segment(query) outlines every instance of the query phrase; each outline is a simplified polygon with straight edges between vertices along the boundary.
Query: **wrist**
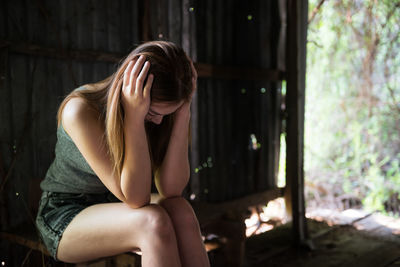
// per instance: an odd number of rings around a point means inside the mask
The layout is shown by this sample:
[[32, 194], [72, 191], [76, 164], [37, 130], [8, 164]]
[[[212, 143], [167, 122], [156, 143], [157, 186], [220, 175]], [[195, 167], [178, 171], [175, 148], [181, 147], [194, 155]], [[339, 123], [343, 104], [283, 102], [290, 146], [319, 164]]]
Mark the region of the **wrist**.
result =
[[131, 120], [144, 121], [144, 120], [149, 108], [148, 106], [139, 106], [126, 103], [123, 102], [124, 118], [124, 120]]
[[182, 123], [186, 123], [190, 121], [190, 115], [191, 117], [190, 108], [187, 112], [183, 112], [181, 111], [176, 113], [175, 116], [175, 123], [181, 124]]
[[138, 126], [143, 125], [144, 127], [144, 121], [145, 121], [144, 117], [139, 115], [140, 114], [135, 114], [131, 112], [127, 112], [129, 113], [125, 113], [124, 119], [124, 123], [125, 127], [133, 125], [134, 126]]
[[190, 108], [190, 102], [187, 102], [183, 104], [176, 112], [176, 117], [183, 118], [190, 118], [191, 113]]

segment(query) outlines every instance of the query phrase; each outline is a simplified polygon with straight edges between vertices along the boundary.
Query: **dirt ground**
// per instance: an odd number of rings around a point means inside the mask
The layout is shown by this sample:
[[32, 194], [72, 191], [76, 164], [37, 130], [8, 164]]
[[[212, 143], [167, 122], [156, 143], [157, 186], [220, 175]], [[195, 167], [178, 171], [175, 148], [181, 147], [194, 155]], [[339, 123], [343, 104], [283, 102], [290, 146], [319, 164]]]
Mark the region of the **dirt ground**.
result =
[[287, 267], [291, 266], [302, 267], [332, 267], [336, 266], [363, 267], [400, 267], [400, 219], [394, 218], [377, 213], [370, 213], [360, 210], [350, 209], [342, 211], [338, 211], [323, 209], [314, 209], [306, 215], [310, 218], [307, 221], [310, 237], [309, 242], [300, 247], [291, 247], [291, 229], [290, 224], [285, 224], [265, 233], [250, 237], [246, 243], [246, 252], [245, 267], [272, 266]]

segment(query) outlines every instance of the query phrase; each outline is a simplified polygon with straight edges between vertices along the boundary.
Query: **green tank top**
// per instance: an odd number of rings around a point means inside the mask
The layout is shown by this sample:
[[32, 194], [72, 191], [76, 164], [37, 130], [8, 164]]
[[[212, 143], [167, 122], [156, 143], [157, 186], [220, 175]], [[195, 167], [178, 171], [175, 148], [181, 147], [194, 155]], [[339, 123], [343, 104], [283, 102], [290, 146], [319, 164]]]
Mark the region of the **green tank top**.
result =
[[108, 191], [107, 189], [89, 165], [71, 138], [64, 129], [61, 122], [57, 130], [57, 141], [55, 151], [55, 158], [48, 170], [46, 174], [45, 179], [41, 182], [40, 186], [43, 191], [59, 192], [64, 193], [104, 193]]

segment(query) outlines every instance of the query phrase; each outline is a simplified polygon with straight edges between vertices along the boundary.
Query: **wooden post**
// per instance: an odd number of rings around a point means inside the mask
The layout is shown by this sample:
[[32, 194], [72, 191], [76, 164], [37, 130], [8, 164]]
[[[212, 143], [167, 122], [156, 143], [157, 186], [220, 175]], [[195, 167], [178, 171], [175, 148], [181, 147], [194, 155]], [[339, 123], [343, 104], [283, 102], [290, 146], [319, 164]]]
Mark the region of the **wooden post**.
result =
[[296, 245], [304, 244], [308, 237], [308, 233], [305, 216], [304, 189], [303, 151], [304, 145], [304, 117], [305, 95], [305, 79], [306, 57], [306, 42], [307, 24], [308, 4], [308, 0], [287, 0], [287, 25], [286, 60], [287, 94], [286, 98], [287, 118], [287, 136], [286, 167], [286, 183], [285, 196], [287, 211], [292, 218], [294, 241]]
[[140, 38], [141, 36], [143, 42], [145, 42], [153, 40], [153, 37], [151, 33], [151, 27], [150, 8], [150, 4], [149, 0], [145, 0], [143, 1], [139, 1], [138, 3], [139, 17], [139, 30], [141, 31]]
[[[6, 166], [2, 155], [0, 150], [0, 222], [3, 229], [8, 226], [9, 222], [8, 201], [8, 194], [4, 191], [4, 187], [6, 183], [7, 175]], [[0, 97], [8, 97], [8, 90], [7, 85], [8, 79], [8, 68], [9, 53], [7, 48], [0, 48]], [[0, 113], [1, 115], [0, 119], [3, 123], [6, 121], [4, 117], [2, 117], [7, 115]], [[3, 109], [0, 111], [3, 112]]]

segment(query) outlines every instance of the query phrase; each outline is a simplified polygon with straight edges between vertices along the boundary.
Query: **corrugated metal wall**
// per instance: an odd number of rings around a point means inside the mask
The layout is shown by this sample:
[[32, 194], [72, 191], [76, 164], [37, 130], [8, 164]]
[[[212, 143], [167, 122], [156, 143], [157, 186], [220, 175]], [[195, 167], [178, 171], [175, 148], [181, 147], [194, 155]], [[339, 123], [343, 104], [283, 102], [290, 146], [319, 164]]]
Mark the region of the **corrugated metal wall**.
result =
[[[44, 47], [56, 48], [56, 53], [62, 55], [67, 49], [96, 50], [125, 54], [139, 41], [138, 34], [137, 1], [118, 1], [114, 3], [107, 1], [52, 1], [2, 1], [0, 38], [11, 42], [1, 48], [4, 81], [0, 89], [1, 151], [3, 169], [11, 174], [2, 194], [7, 193], [8, 214], [2, 213], [2, 225], [8, 216], [8, 224], [15, 225], [28, 219], [25, 206], [36, 207], [38, 184], [43, 177], [54, 156], [54, 147], [56, 139], [56, 111], [63, 97], [80, 84], [91, 82], [104, 78], [114, 70], [114, 63], [55, 58], [37, 55], [28, 55], [22, 51], [14, 51], [14, 47], [21, 43], [34, 44]], [[11, 165], [16, 158], [15, 165]]]
[[[199, 80], [198, 101], [198, 124], [196, 125], [198, 162], [194, 167], [193, 180], [200, 185], [192, 188], [199, 199], [214, 202], [225, 201], [275, 187], [279, 148], [280, 120], [280, 85], [275, 82], [249, 81], [238, 78], [237, 80], [228, 80], [208, 78]], [[277, 1], [210, 1], [198, 1], [195, 7], [196, 13], [197, 35], [197, 61], [211, 64], [246, 67], [250, 66], [269, 69], [277, 69], [278, 44], [280, 31], [280, 21]]]
[[[53, 158], [56, 139], [56, 111], [63, 97], [79, 85], [103, 79], [114, 71], [119, 58], [143, 41], [155, 39], [171, 40], [179, 44], [197, 61], [209, 64], [276, 69], [279, 50], [280, 22], [278, 6], [279, 0], [269, 1], [260, 0], [248, 1], [209, 0], [199, 1], [180, 0], [156, 1], [121, 0], [117, 1], [99, 0], [57, 0], [13, 1], [1, 1], [0, 8], [0, 162], [1, 185], [7, 175], [8, 181], [1, 192], [1, 229], [29, 221], [34, 213], [40, 193], [38, 186]], [[233, 80], [199, 77], [197, 97], [193, 104], [192, 181], [187, 194], [197, 201], [221, 202], [274, 187], [278, 163], [280, 124], [280, 82]], [[79, 51], [73, 55], [69, 51]]]

